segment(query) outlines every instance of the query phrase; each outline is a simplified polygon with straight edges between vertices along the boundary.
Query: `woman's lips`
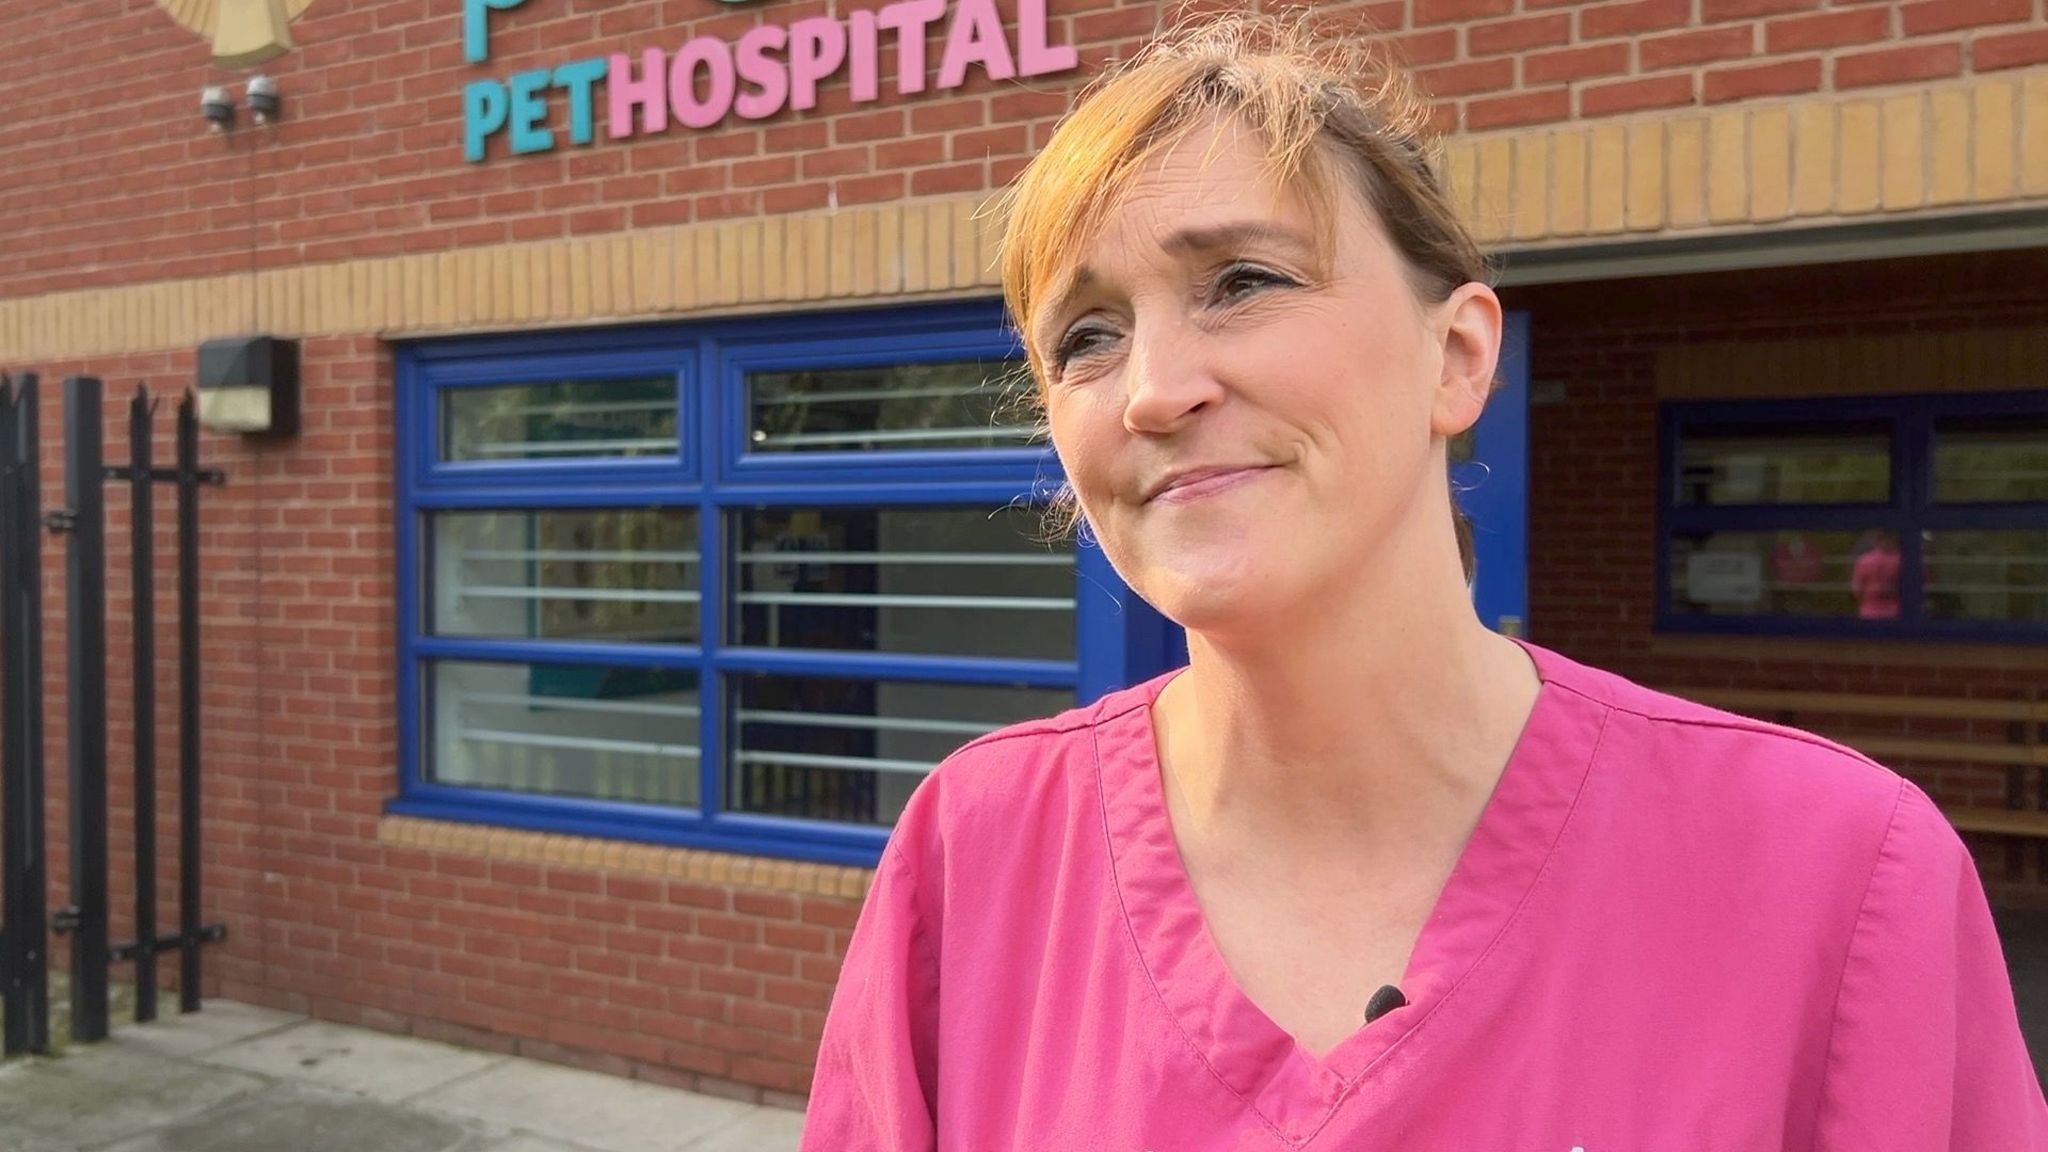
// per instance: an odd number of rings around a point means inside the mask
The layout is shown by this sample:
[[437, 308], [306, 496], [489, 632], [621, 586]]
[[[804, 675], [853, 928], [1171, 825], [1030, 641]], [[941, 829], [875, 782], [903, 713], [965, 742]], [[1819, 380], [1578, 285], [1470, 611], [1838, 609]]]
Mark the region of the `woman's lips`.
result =
[[1166, 504], [1187, 504], [1230, 490], [1249, 482], [1270, 471], [1272, 466], [1251, 466], [1238, 468], [1200, 470], [1171, 481], [1153, 496], [1151, 502]]

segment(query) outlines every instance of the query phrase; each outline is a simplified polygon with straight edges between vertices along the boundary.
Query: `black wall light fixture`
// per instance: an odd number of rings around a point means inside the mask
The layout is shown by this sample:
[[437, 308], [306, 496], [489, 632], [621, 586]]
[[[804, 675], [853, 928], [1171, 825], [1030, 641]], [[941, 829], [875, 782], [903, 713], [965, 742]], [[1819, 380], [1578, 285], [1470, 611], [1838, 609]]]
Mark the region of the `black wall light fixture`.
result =
[[288, 436], [298, 432], [300, 411], [299, 342], [265, 335], [222, 338], [204, 342], [199, 346], [197, 371], [199, 423], [209, 428], [253, 434]]

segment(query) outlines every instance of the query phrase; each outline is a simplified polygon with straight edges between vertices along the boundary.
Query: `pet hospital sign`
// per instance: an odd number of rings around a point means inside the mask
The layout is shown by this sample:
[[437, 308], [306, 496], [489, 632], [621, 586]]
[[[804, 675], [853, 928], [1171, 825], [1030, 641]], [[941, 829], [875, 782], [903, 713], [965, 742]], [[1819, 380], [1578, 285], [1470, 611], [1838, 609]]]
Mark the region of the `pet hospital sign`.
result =
[[[654, 46], [471, 82], [465, 88], [463, 130], [466, 160], [482, 161], [491, 137], [504, 135], [513, 155], [550, 151], [564, 133], [571, 144], [589, 145], [597, 138], [596, 111], [603, 106], [607, 138], [618, 139], [663, 132], [672, 123], [704, 129], [733, 116], [750, 121], [816, 106], [819, 84], [845, 70], [854, 103], [876, 102], [887, 88], [900, 96], [959, 87], [977, 66], [993, 79], [1027, 78], [1072, 70], [1079, 62], [1073, 45], [1051, 43], [1045, 0], [1018, 0], [1014, 40], [992, 0], [897, 0], [877, 9], [754, 27], [735, 39], [699, 36], [670, 51]], [[489, 60], [491, 12], [522, 8], [529, 0], [462, 0], [465, 60], [479, 64]], [[943, 29], [943, 47], [935, 62], [927, 59], [927, 36]], [[566, 104], [566, 124], [551, 121], [551, 96]]]

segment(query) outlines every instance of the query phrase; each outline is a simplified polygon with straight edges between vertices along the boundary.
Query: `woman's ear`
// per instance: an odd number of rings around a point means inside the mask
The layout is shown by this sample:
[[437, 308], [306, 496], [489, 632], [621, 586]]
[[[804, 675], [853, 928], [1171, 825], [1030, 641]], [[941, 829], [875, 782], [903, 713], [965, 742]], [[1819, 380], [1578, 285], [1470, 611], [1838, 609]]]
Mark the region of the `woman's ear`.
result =
[[1497, 371], [1503, 328], [1502, 307], [1491, 287], [1471, 281], [1456, 289], [1447, 300], [1433, 309], [1433, 329], [1441, 343], [1441, 372], [1432, 419], [1433, 432], [1448, 439], [1462, 433], [1478, 421], [1493, 387]]

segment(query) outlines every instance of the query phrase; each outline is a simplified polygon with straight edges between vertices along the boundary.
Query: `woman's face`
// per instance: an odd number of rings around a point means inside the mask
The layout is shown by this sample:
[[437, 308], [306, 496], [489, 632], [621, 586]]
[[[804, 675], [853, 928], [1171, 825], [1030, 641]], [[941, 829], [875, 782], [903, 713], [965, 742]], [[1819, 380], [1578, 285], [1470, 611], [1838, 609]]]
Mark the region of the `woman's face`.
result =
[[1492, 378], [1499, 337], [1499, 303], [1481, 284], [1466, 285], [1440, 306], [1419, 302], [1395, 251], [1360, 197], [1346, 188], [1331, 252], [1317, 254], [1315, 220], [1299, 195], [1270, 187], [1261, 175], [1263, 145], [1232, 121], [1198, 130], [1152, 164], [1086, 251], [1065, 295], [1056, 289], [1027, 334], [1043, 363], [1052, 438], [1089, 523], [1120, 575], [1167, 616], [1192, 629], [1213, 632], [1250, 628], [1392, 563], [1408, 549], [1448, 546], [1455, 580], [1456, 555], [1445, 476], [1445, 441], [1476, 421]]

